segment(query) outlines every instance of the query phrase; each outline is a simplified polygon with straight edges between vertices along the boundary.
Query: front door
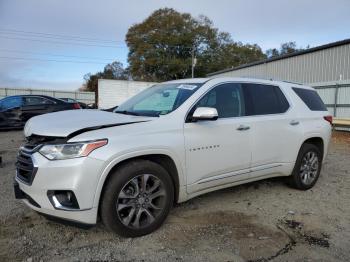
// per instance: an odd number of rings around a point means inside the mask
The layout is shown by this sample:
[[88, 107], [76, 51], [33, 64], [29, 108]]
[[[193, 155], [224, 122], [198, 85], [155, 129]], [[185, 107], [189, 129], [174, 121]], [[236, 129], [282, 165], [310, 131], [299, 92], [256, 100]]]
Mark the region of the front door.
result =
[[243, 173], [248, 173], [251, 159], [250, 136], [250, 123], [248, 118], [244, 118], [245, 112], [244, 98], [241, 85], [237, 83], [225, 83], [217, 86], [212, 89], [198, 101], [195, 107], [212, 107], [217, 109], [218, 113], [218, 119], [214, 121], [185, 122], [184, 127], [185, 145], [186, 153], [187, 189], [189, 193], [205, 189], [206, 188], [225, 183], [229, 183], [236, 176]]

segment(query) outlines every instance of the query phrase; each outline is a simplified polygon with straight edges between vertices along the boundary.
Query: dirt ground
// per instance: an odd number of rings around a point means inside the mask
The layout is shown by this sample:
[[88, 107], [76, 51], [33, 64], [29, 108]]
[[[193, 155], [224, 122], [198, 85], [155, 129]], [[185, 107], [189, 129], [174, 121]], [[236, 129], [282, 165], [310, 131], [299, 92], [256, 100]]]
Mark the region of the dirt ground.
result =
[[50, 221], [29, 209], [20, 201], [15, 200], [13, 192], [14, 162], [17, 150], [23, 139], [21, 131], [0, 132], [0, 155], [3, 159], [3, 165], [0, 169], [0, 261], [350, 261], [350, 133], [334, 133], [328, 157], [324, 164], [320, 179], [313, 189], [306, 191], [300, 191], [289, 188], [281, 178], [261, 181], [206, 194], [174, 207], [164, 225], [157, 231], [147, 236], [134, 239], [125, 239], [107, 231], [101, 223], [89, 229], [85, 229], [64, 225]]

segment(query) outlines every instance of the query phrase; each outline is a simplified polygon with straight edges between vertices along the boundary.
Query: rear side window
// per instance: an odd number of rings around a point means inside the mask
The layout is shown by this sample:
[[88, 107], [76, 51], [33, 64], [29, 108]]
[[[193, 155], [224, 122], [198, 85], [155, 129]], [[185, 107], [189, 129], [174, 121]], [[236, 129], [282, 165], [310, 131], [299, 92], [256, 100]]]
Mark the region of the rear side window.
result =
[[243, 90], [244, 90], [247, 103], [246, 115], [258, 115], [277, 114], [286, 112], [289, 108], [289, 104], [286, 98], [282, 92], [279, 87], [271, 85], [255, 84], [247, 83], [249, 84], [243, 84]]
[[26, 106], [35, 105], [49, 104], [53, 104], [53, 102], [47, 99], [40, 97], [24, 97], [24, 102]]
[[322, 100], [318, 94], [315, 90], [312, 90], [300, 88], [292, 88], [296, 94], [300, 97], [310, 110], [315, 111], [327, 111], [327, 109]]

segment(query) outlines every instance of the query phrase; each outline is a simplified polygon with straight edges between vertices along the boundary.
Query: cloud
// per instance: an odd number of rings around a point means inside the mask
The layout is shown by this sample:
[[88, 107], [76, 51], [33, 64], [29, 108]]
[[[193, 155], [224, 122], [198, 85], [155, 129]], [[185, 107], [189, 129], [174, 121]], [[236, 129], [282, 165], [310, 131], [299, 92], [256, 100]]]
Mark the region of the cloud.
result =
[[[148, 1], [132, 0], [125, 1], [105, 0], [96, 1], [90, 0], [49, 0], [22, 1], [18, 0], [0, 0], [0, 49], [14, 49], [28, 51], [35, 51], [92, 57], [106, 57], [112, 60], [120, 60], [125, 64], [128, 48], [112, 49], [71, 45], [64, 45], [17, 40], [3, 39], [1, 29], [11, 29], [95, 38], [118, 40], [122, 46], [126, 32], [131, 25], [142, 21], [156, 9], [164, 7], [171, 7], [183, 12], [188, 12], [195, 16], [203, 14], [208, 16], [219, 30], [230, 32], [234, 40], [239, 41], [259, 44], [264, 50], [279, 46], [281, 42], [296, 41], [299, 46], [314, 46], [344, 39], [350, 37], [350, 19], [348, 13], [350, 9], [350, 0], [339, 0], [332, 2], [324, 0], [314, 1], [296, 0], [292, 1], [282, 0], [267, 0], [263, 1], [255, 0], [222, 0], [218, 1], [210, 0], [152, 0]], [[84, 73], [100, 71], [103, 66], [94, 64], [86, 65], [53, 63], [13, 61], [0, 59], [0, 81], [2, 85], [6, 83], [16, 85], [17, 81], [30, 83], [34, 85], [43, 82], [56, 87], [56, 83], [81, 83]], [[15, 56], [0, 50], [0, 56]]]
[[39, 89], [62, 90], [77, 90], [81, 85], [81, 81], [77, 81], [71, 80], [72, 81], [56, 80], [55, 81], [49, 80], [44, 80], [34, 78], [30, 79], [21, 77], [13, 77], [7, 74], [0, 71], [0, 78], [2, 83], [1, 88], [10, 88], [33, 89]]

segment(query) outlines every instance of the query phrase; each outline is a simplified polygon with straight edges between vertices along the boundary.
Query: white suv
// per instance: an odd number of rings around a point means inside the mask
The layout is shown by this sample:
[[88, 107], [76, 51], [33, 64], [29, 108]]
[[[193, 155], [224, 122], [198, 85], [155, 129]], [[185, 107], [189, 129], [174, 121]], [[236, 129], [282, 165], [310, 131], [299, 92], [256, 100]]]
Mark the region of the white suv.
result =
[[22, 198], [28, 206], [40, 213], [87, 224], [95, 224], [99, 215], [108, 228], [124, 236], [134, 237], [147, 234], [158, 228], [166, 218], [172, 205], [214, 190], [272, 177], [287, 176], [290, 184], [299, 189], [305, 190], [311, 188], [317, 181], [330, 139], [332, 118], [315, 90], [309, 87], [292, 83], [242, 78], [214, 78], [210, 79], [185, 79], [158, 84], [138, 94], [121, 105], [113, 112], [93, 110], [66, 111], [34, 117], [26, 124], [24, 132], [27, 142], [19, 151], [15, 187], [16, 198]]

